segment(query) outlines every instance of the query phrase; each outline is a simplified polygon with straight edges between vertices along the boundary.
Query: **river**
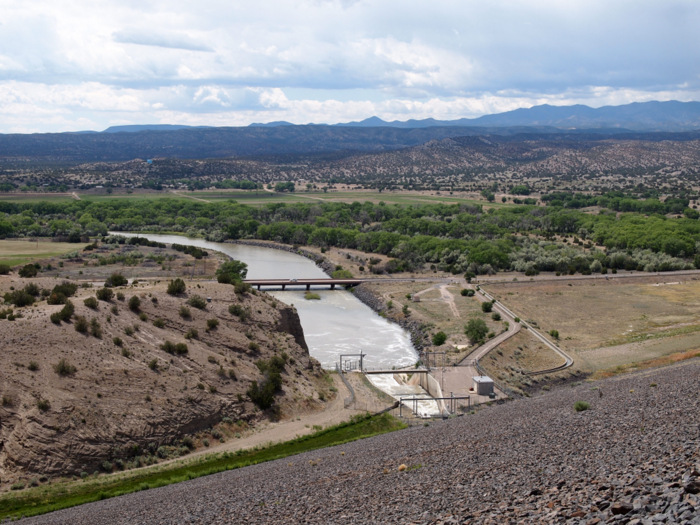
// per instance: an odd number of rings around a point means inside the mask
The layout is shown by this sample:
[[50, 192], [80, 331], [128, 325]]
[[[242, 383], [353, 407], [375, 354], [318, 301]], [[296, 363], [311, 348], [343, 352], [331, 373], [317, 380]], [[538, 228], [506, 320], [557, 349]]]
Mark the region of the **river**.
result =
[[[334, 369], [341, 354], [362, 353], [366, 354], [363, 365], [367, 368], [386, 368], [410, 366], [418, 360], [417, 354], [411, 343], [409, 334], [405, 330], [381, 317], [346, 290], [313, 289], [322, 298], [318, 300], [304, 299], [305, 287], [301, 286], [296, 289], [266, 291], [286, 304], [294, 305], [298, 312], [310, 353], [327, 369]], [[255, 246], [212, 242], [175, 235], [139, 234], [137, 235], [154, 241], [196, 246], [209, 250], [222, 252], [248, 265], [248, 278], [254, 279], [275, 278], [299, 279], [304, 278], [324, 278], [328, 276], [310, 260], [302, 256], [285, 251]], [[137, 234], [110, 232], [118, 235], [133, 236]]]

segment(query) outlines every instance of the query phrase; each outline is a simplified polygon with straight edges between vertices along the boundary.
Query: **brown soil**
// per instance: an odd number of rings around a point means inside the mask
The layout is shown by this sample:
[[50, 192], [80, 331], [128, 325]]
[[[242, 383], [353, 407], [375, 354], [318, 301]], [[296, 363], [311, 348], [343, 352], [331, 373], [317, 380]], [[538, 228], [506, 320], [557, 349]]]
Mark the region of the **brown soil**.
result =
[[542, 331], [559, 330], [561, 348], [571, 352], [592, 369], [617, 365], [615, 355], [624, 362], [636, 359], [647, 359], [656, 355], [697, 347], [700, 342], [700, 303], [696, 300], [700, 293], [700, 281], [693, 275], [679, 276], [668, 275], [664, 276], [647, 276], [637, 279], [616, 279], [591, 281], [567, 280], [552, 282], [515, 282], [500, 284], [490, 284], [485, 288], [523, 319], [534, 322]]
[[[71, 322], [52, 323], [48, 317], [64, 307], [41, 300], [31, 306], [11, 309], [16, 320], [0, 319], [0, 338], [3, 348], [0, 358], [0, 486], [5, 487], [16, 479], [45, 475], [51, 477], [104, 469], [106, 461], [134, 466], [155, 460], [157, 447], [164, 447], [162, 455], [180, 454], [183, 435], [193, 435], [195, 444], [203, 441], [204, 434], [228, 439], [271, 418], [291, 421], [326, 408], [338, 389], [308, 354], [295, 310], [262, 293], [235, 294], [232, 286], [209, 282], [187, 281], [186, 293], [178, 297], [166, 294], [167, 278], [113, 289], [124, 296], [124, 300], [99, 301], [96, 310], [84, 305], [85, 298], [94, 297], [98, 286], [85, 281], [71, 300], [76, 310]], [[33, 279], [22, 279], [13, 274], [0, 277], [0, 296], [31, 283], [49, 291], [67, 276], [81, 275], [94, 281], [119, 270], [141, 276], [152, 268], [84, 265], [84, 260], [63, 260], [59, 278], [41, 275]], [[265, 380], [255, 363], [285, 353], [289, 357], [282, 374], [282, 391], [275, 396], [277, 410], [263, 412], [252, 403], [246, 393], [252, 382]], [[170, 354], [160, 347], [167, 341], [186, 344], [187, 354]], [[191, 257], [166, 250], [182, 263], [165, 272], [190, 269]], [[245, 321], [229, 313], [228, 306], [235, 303], [250, 314]], [[54, 368], [62, 358], [76, 371], [61, 376]], [[77, 318], [82, 317], [95, 326], [86, 333], [76, 332]], [[203, 310], [186, 304], [195, 294], [208, 299]], [[140, 298], [139, 312], [132, 311], [127, 304], [134, 295]], [[179, 312], [183, 306], [189, 308], [190, 318], [183, 318]], [[207, 320], [216, 319], [219, 325], [208, 330]], [[209, 258], [212, 271], [216, 262]]]

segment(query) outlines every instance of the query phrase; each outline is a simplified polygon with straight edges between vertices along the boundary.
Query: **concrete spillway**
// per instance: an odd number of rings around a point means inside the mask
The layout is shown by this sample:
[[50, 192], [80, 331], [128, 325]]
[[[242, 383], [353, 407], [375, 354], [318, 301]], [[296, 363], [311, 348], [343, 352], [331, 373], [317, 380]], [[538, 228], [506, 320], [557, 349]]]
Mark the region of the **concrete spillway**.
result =
[[[402, 403], [410, 412], [416, 409], [416, 416], [421, 417], [431, 417], [440, 416], [441, 412], [438, 406], [438, 402], [431, 398], [430, 394], [419, 385], [409, 384], [403, 381], [397, 381], [395, 376], [400, 374], [374, 374], [366, 376], [373, 385]], [[401, 400], [403, 398], [414, 398], [412, 397], [426, 398], [418, 401]]]

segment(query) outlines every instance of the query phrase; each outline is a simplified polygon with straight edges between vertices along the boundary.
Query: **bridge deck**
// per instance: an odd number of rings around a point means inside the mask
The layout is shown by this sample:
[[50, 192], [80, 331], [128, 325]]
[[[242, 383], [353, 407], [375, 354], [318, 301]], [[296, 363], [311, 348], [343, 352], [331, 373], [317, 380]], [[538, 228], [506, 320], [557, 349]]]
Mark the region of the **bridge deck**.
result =
[[362, 371], [366, 374], [426, 374], [430, 371], [426, 369], [393, 369], [375, 370], [367, 369]]
[[312, 286], [330, 286], [331, 289], [334, 289], [336, 285], [355, 286], [365, 282], [365, 280], [352, 278], [348, 279], [318, 278], [312, 279], [247, 279], [243, 282], [255, 286], [259, 289], [263, 286], [280, 287], [284, 290], [288, 286], [305, 286], [307, 290]]

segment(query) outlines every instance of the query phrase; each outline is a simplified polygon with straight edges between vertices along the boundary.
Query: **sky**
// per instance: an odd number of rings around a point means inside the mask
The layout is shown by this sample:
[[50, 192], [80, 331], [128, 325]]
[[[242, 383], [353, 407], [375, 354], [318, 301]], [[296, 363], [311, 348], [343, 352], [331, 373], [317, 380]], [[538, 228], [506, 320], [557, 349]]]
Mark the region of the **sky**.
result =
[[0, 0], [0, 134], [102, 130], [114, 125], [157, 124], [236, 126], [278, 121], [300, 124], [350, 122], [374, 116], [387, 120], [471, 118], [540, 104], [606, 106], [654, 100], [700, 100], [700, 1], [691, 0], [226, 0]]

